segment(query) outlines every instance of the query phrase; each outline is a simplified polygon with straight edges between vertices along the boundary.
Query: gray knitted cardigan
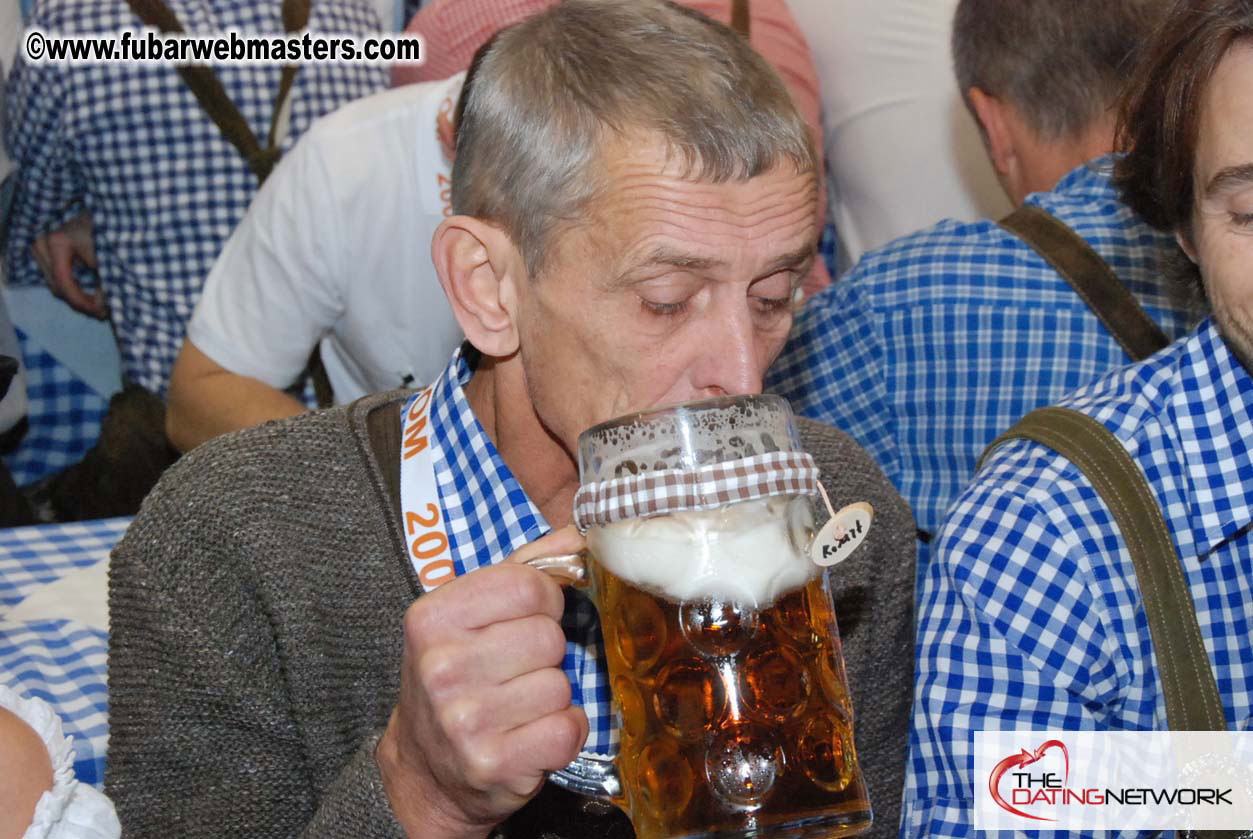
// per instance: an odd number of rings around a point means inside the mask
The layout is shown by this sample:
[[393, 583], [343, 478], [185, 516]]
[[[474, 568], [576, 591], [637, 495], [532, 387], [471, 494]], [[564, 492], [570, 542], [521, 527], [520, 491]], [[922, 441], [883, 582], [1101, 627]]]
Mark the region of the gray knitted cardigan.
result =
[[[420, 590], [408, 560], [388, 483], [397, 464], [379, 464], [371, 451], [365, 418], [371, 410], [399, 411], [406, 394], [397, 392], [365, 398], [354, 405], [273, 423], [215, 440], [186, 455], [162, 480], [113, 554], [110, 576], [110, 743], [106, 784], [128, 837], [402, 837], [380, 782], [372, 753], [398, 695], [402, 616]], [[834, 505], [867, 499], [878, 513], [865, 546], [836, 570], [837, 610], [856, 715], [856, 743], [876, 813], [875, 836], [897, 835], [912, 684], [914, 525], [907, 507], [868, 456], [846, 436], [825, 426], [801, 420], [804, 442], [816, 459]], [[499, 830], [510, 839], [630, 836], [623, 819], [568, 804], [549, 783], [540, 798]]]

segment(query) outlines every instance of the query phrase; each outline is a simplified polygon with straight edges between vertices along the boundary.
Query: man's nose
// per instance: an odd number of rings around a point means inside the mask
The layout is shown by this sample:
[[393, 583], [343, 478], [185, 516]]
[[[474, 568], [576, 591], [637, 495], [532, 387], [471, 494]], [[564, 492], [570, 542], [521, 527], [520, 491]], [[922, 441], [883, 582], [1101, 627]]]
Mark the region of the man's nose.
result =
[[699, 362], [693, 370], [694, 378], [693, 383], [704, 399], [720, 396], [757, 393], [761, 392], [763, 372], [760, 367], [753, 318], [746, 306], [739, 306], [733, 311], [724, 313], [711, 327], [704, 339]]

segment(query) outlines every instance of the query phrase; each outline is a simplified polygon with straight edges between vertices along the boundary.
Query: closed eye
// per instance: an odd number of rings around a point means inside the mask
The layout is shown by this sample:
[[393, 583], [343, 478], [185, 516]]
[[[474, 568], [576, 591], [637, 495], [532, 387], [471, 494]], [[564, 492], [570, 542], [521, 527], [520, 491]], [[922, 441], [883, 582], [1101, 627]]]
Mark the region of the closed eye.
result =
[[757, 307], [764, 312], [775, 312], [790, 308], [793, 298], [790, 294], [784, 297], [770, 298], [757, 297], [755, 300]]
[[660, 303], [641, 298], [641, 303], [644, 309], [652, 314], [665, 317], [671, 317], [679, 315], [686, 311], [688, 304], [687, 300], [671, 303]]

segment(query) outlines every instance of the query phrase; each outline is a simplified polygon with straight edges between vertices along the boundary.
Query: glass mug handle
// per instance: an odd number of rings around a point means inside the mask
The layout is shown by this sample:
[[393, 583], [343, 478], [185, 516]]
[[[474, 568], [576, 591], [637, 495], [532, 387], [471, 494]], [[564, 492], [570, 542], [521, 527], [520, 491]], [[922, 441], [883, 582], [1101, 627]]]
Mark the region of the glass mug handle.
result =
[[[620, 800], [622, 795], [620, 783], [613, 760], [584, 753], [580, 753], [567, 767], [549, 774], [549, 779], [559, 786], [573, 792], [607, 802]], [[589, 582], [587, 570], [588, 557], [586, 551], [531, 557], [520, 562], [551, 576], [563, 586], [568, 585], [577, 589], [585, 589]], [[587, 805], [605, 806], [591, 800]]]
[[587, 555], [585, 551], [581, 551], [574, 553], [568, 553], [527, 558], [520, 563], [544, 572], [555, 579], [559, 584], [581, 589], [588, 585], [587, 564]]

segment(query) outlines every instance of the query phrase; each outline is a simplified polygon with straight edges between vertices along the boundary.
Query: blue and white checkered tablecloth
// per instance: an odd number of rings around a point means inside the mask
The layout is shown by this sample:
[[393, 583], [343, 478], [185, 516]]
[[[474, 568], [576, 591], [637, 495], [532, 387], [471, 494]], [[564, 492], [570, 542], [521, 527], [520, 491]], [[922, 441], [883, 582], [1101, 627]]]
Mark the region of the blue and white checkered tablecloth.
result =
[[62, 614], [42, 614], [37, 620], [15, 619], [12, 612], [24, 601], [65, 577], [108, 561], [109, 553], [129, 525], [129, 517], [79, 523], [47, 525], [0, 530], [0, 681], [25, 696], [34, 696], [49, 702], [61, 716], [66, 734], [73, 738], [77, 779], [99, 787], [103, 782], [108, 733], [107, 712], [107, 628], [89, 624], [67, 603]]

